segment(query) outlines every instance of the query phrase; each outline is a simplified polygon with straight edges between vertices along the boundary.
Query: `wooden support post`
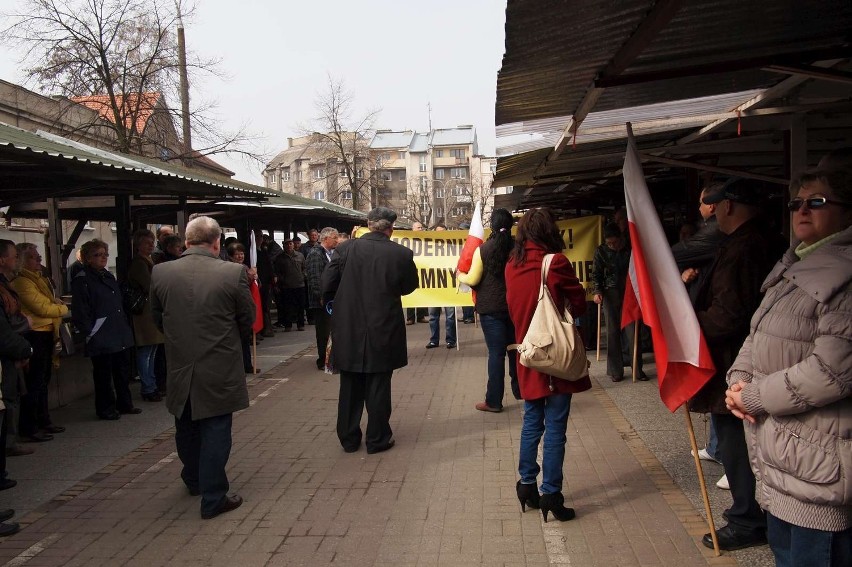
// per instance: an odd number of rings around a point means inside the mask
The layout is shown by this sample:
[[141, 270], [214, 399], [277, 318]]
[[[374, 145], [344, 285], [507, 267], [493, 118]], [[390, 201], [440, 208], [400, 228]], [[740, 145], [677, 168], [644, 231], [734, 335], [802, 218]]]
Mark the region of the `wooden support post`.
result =
[[125, 281], [132, 254], [130, 200], [128, 195], [119, 195], [115, 197], [117, 214], [116, 221], [116, 273], [118, 281]]
[[53, 282], [57, 289], [64, 289], [64, 284], [62, 254], [62, 240], [63, 242], [61, 218], [59, 218], [58, 203], [55, 198], [47, 198], [48, 228], [48, 234], [46, 240], [46, 245], [45, 256], [49, 262], [48, 266]]

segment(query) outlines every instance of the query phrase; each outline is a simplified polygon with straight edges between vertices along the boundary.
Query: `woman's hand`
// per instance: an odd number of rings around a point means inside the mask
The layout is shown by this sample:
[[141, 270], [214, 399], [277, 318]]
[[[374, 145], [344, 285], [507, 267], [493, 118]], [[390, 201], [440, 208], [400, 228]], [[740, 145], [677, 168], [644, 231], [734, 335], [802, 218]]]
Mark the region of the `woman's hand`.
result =
[[752, 424], [756, 423], [755, 418], [748, 413], [742, 402], [742, 391], [747, 383], [742, 381], [740, 381], [732, 385], [726, 392], [725, 405], [735, 416]]
[[598, 304], [602, 304], [603, 299], [601, 294], [595, 294], [594, 293], [593, 298], [594, 303]]
[[247, 269], [247, 274], [250, 280], [255, 281], [257, 280], [257, 269], [255, 268], [251, 268]]
[[698, 275], [698, 270], [693, 268], [688, 268], [681, 274], [681, 278], [683, 283], [687, 284], [693, 281]]

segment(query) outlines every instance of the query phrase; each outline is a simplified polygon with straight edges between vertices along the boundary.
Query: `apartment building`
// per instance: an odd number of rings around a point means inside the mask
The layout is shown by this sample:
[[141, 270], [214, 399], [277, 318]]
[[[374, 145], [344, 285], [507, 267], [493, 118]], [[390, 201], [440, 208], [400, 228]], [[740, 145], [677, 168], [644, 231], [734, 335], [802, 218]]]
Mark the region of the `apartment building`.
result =
[[346, 206], [352, 206], [352, 184], [346, 171], [354, 163], [355, 179], [360, 182], [355, 189], [360, 193], [359, 210], [365, 210], [378, 205], [388, 206], [399, 212], [402, 221], [418, 221], [429, 227], [441, 222], [453, 228], [465, 221], [469, 221], [477, 201], [481, 202], [485, 219], [489, 218], [494, 192], [491, 186], [496, 167], [496, 159], [479, 155], [475, 127], [468, 125], [455, 128], [437, 129], [427, 132], [378, 130], [371, 139], [349, 139], [352, 157], [344, 164], [339, 151], [329, 145], [327, 135], [317, 133], [288, 141], [288, 148], [277, 155], [263, 171], [267, 187], [281, 191], [329, 201]]

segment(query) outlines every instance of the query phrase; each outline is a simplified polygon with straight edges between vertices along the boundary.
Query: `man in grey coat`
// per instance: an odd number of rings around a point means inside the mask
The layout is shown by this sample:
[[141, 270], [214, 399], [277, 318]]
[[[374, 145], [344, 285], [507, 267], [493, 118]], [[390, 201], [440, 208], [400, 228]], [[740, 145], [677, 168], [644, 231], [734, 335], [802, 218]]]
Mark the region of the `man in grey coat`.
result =
[[339, 245], [322, 275], [322, 291], [325, 304], [333, 300], [332, 317], [333, 357], [341, 373], [338, 409], [337, 431], [340, 442], [346, 452], [356, 452], [360, 446], [362, 434], [360, 422], [365, 405], [368, 413], [368, 421], [365, 442], [368, 454], [377, 453], [392, 448], [394, 441], [389, 423], [391, 412], [391, 379], [393, 370], [407, 365], [407, 343], [401, 297], [414, 291], [418, 286], [418, 275], [412, 251], [390, 240], [397, 214], [388, 208], [378, 207], [367, 214], [369, 233]]
[[225, 470], [231, 447], [232, 414], [249, 406], [241, 348], [241, 335], [249, 335], [255, 316], [255, 307], [251, 298], [244, 266], [218, 259], [221, 229], [213, 218], [202, 216], [192, 220], [186, 227], [186, 250], [177, 261], [156, 265], [152, 274], [150, 301], [155, 324], [164, 333], [168, 371], [167, 408], [175, 416], [177, 452], [183, 464], [182, 478], [191, 495], [201, 494], [201, 517], [207, 519], [239, 507], [243, 499], [237, 495], [228, 496], [229, 484]]

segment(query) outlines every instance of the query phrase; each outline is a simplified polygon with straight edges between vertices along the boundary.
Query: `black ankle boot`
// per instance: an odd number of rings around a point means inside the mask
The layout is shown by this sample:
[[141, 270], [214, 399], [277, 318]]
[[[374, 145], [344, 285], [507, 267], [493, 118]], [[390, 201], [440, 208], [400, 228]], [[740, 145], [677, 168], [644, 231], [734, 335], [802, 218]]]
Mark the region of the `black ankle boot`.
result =
[[548, 512], [552, 512], [553, 516], [558, 520], [562, 522], [572, 520], [575, 516], [574, 509], [564, 507], [564, 496], [560, 493], [554, 493], [541, 495], [539, 504], [545, 524], [548, 518]]
[[520, 480], [516, 484], [516, 488], [517, 496], [522, 507], [522, 511], [525, 512], [526, 505], [528, 505], [534, 509], [538, 509], [539, 507], [540, 496], [536, 484], [522, 484]]

